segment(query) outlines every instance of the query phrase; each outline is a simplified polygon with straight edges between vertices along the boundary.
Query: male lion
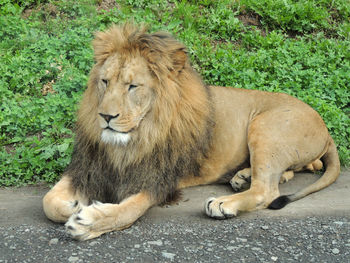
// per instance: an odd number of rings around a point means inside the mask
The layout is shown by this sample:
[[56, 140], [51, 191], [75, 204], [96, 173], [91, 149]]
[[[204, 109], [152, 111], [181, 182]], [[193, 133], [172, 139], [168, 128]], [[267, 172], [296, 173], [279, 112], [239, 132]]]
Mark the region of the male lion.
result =
[[[228, 218], [236, 215], [240, 211], [247, 211], [269, 207], [276, 209], [325, 187], [335, 181], [339, 174], [340, 166], [336, 147], [322, 119], [311, 107], [289, 95], [231, 88], [206, 86], [191, 66], [184, 46], [166, 33], [150, 33], [128, 24], [123, 26], [114, 26], [107, 31], [98, 33], [93, 43], [96, 63], [92, 69], [87, 89], [84, 94], [78, 115], [75, 145], [71, 163], [60, 180], [43, 198], [44, 211], [48, 218], [57, 222], [66, 222], [66, 229], [73, 238], [80, 240], [95, 238], [106, 232], [127, 228], [151, 207], [172, 198], [178, 189], [215, 182], [226, 174], [239, 171], [230, 181], [236, 191], [241, 190], [251, 180], [250, 188], [244, 192], [217, 198], [209, 198], [205, 204], [206, 215], [216, 218]], [[297, 193], [286, 196], [279, 196], [278, 183], [293, 178], [293, 171], [305, 169], [316, 170], [322, 167], [321, 158], [327, 169], [319, 180]]]

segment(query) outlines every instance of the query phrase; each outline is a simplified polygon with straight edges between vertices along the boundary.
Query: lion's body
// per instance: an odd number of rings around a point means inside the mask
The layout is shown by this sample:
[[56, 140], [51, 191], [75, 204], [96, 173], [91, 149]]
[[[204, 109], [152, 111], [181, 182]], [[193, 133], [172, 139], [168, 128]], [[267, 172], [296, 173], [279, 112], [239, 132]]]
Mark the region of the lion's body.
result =
[[[324, 154], [329, 142], [329, 136], [327, 128], [318, 114], [310, 107], [304, 103], [286, 94], [265, 92], [223, 87], [211, 87], [212, 100], [215, 110], [215, 127], [213, 133], [213, 145], [206, 161], [211, 166], [215, 166], [215, 178], [211, 181], [215, 181], [219, 178], [217, 177], [236, 170], [249, 164], [249, 158], [252, 154], [251, 150], [255, 150], [249, 144], [253, 143], [249, 135], [254, 132], [255, 126], [259, 129], [259, 143], [263, 143], [270, 146], [263, 150], [268, 154], [279, 154], [279, 169], [284, 170], [297, 170], [318, 159]], [[292, 148], [287, 145], [292, 143]]]
[[[339, 162], [335, 145], [322, 119], [311, 107], [288, 95], [284, 94], [220, 87], [206, 87], [190, 65], [185, 52], [184, 46], [168, 35], [162, 33], [148, 34], [131, 26], [115, 27], [104, 33], [99, 33], [94, 42], [96, 64], [91, 73], [88, 88], [85, 93], [78, 113], [77, 134], [72, 162], [61, 180], [44, 198], [44, 209], [47, 216], [54, 221], [65, 222], [68, 232], [75, 238], [83, 240], [98, 236], [106, 232], [128, 227], [150, 207], [163, 202], [181, 188], [215, 182], [225, 175], [249, 167], [236, 174], [231, 183], [235, 190], [241, 190], [246, 182], [251, 179], [250, 189], [238, 194], [207, 200], [205, 207], [207, 215], [217, 218], [232, 217], [239, 211], [248, 211], [266, 207], [279, 208], [286, 204], [325, 187], [334, 181], [339, 174]], [[279, 198], [278, 183], [293, 178], [293, 172], [303, 169], [316, 170], [322, 168], [321, 157], [328, 168], [323, 177], [315, 183], [294, 195]]]

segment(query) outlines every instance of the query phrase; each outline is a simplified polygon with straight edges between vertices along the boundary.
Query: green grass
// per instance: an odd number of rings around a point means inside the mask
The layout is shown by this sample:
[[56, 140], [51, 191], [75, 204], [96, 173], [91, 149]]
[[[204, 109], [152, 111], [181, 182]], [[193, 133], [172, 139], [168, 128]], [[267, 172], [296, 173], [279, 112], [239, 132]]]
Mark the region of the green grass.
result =
[[350, 6], [347, 0], [296, 1], [292, 0], [243, 0], [239, 1], [217, 0], [186, 1], [164, 0], [120, 0], [113, 6], [106, 6], [104, 1], [84, 0], [80, 1], [66, 0], [26, 1], [3, 0], [0, 4], [0, 186], [18, 185], [43, 181], [54, 182], [69, 163], [74, 135], [75, 110], [85, 88], [93, 59], [91, 44], [94, 32], [106, 29], [110, 24], [133, 20], [137, 23], [149, 23], [152, 31], [161, 30], [169, 31], [186, 44], [194, 65], [208, 84], [220, 85], [289, 93], [308, 103], [321, 114], [337, 144], [342, 165], [349, 166], [350, 162], [350, 108]]

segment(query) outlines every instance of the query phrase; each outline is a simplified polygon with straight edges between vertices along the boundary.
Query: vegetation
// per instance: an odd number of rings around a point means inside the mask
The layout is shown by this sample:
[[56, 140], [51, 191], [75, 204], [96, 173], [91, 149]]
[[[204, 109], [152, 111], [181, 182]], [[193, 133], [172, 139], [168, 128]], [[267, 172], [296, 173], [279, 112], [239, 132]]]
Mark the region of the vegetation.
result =
[[54, 182], [69, 163], [74, 135], [75, 110], [85, 88], [93, 59], [91, 44], [94, 32], [105, 29], [112, 23], [119, 23], [132, 20], [137, 23], [148, 23], [152, 31], [163, 30], [169, 31], [186, 44], [194, 65], [208, 84], [221, 85], [289, 93], [308, 103], [321, 114], [338, 146], [342, 165], [350, 165], [350, 108], [350, 6], [348, 0], [322, 0], [318, 1], [302, 0], [242, 0], [238, 1], [218, 0], [119, 0], [41, 0], [2, 0], [0, 4], [0, 187], [43, 181]]

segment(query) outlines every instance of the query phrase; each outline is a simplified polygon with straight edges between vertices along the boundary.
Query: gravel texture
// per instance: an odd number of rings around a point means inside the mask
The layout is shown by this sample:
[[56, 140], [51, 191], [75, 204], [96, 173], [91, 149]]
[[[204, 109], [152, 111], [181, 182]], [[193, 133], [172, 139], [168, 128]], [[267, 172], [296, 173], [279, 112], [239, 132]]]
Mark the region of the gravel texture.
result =
[[11, 262], [151, 262], [350, 262], [350, 219], [343, 217], [328, 217], [324, 218], [310, 217], [301, 219], [274, 218], [269, 220], [257, 219], [241, 220], [237, 218], [222, 221], [202, 219], [194, 224], [177, 220], [155, 224], [147, 219], [138, 221], [134, 226], [124, 231], [114, 232], [104, 235], [100, 238], [84, 242], [73, 241], [67, 236], [62, 225], [54, 225], [46, 227], [23, 225], [12, 227], [0, 227], [0, 263]]

